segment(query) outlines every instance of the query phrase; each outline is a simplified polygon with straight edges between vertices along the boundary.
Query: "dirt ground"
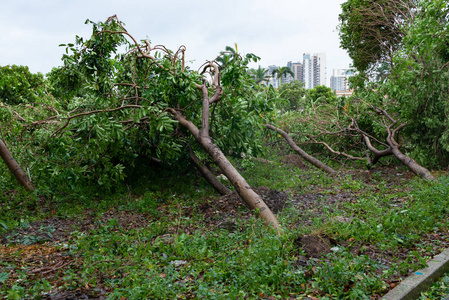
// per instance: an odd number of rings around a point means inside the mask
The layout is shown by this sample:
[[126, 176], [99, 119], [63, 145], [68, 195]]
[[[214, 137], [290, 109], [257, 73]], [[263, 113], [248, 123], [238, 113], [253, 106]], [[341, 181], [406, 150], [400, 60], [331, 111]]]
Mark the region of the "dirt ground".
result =
[[[63, 269], [72, 264], [76, 265], [79, 257], [68, 254], [67, 243], [72, 237], [74, 232], [87, 234], [112, 220], [125, 230], [148, 226], [148, 216], [134, 211], [121, 211], [112, 209], [99, 217], [93, 212], [87, 212], [78, 218], [62, 218], [56, 217], [31, 223], [28, 228], [16, 229], [0, 236], [0, 261], [11, 262], [18, 266], [27, 267], [29, 275], [39, 276], [48, 280], [62, 276]], [[274, 213], [281, 213], [286, 207], [290, 207], [300, 212], [307, 212], [301, 223], [292, 226], [300, 226], [310, 223], [312, 219], [318, 217], [326, 221], [326, 214], [322, 211], [323, 207], [334, 207], [344, 202], [357, 201], [357, 196], [351, 193], [345, 192], [334, 194], [323, 193], [293, 194], [288, 195], [284, 192], [274, 190], [261, 186], [254, 189], [262, 198]], [[240, 229], [238, 220], [252, 218], [251, 213], [237, 194], [234, 192], [228, 195], [206, 199], [204, 203], [195, 208], [185, 208], [182, 213], [186, 216], [201, 213], [208, 228], [222, 228], [232, 231]], [[342, 241], [338, 243], [322, 234], [316, 234], [297, 237], [294, 242], [298, 249], [302, 249], [305, 256], [299, 255], [296, 263], [300, 266], [306, 266], [310, 258], [318, 259], [327, 253], [331, 252], [333, 247], [349, 245], [351, 241]], [[408, 172], [398, 174], [397, 169], [385, 167], [368, 171], [362, 170], [352, 170], [345, 173], [370, 185], [373, 176], [380, 176], [387, 179], [389, 185], [397, 184], [414, 176]], [[107, 288], [93, 291], [87, 287], [81, 290], [67, 291], [46, 296], [42, 299], [105, 299], [104, 295], [109, 292]], [[363, 245], [365, 254], [375, 260], [388, 264], [392, 254], [381, 251], [370, 245]], [[297, 155], [288, 155], [283, 158], [284, 163], [290, 164], [300, 168], [309, 168]], [[427, 237], [429, 241], [433, 241], [440, 247], [449, 247], [444, 234], [435, 233]], [[168, 235], [172, 234], [181, 230], [190, 234], [199, 228], [171, 228]], [[362, 246], [351, 244], [351, 248], [356, 254]], [[338, 216], [340, 222], [346, 222], [351, 221], [345, 216]], [[399, 280], [393, 277], [389, 282], [392, 286]], [[399, 254], [400, 259], [406, 259], [406, 253], [405, 248], [403, 255]], [[18, 275], [13, 273], [9, 280], [16, 280]]]

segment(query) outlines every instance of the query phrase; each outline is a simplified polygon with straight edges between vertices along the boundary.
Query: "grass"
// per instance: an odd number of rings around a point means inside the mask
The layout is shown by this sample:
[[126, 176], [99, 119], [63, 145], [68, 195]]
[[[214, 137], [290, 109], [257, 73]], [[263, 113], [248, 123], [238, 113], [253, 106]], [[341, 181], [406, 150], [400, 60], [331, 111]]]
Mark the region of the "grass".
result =
[[[322, 299], [369, 299], [380, 296], [411, 272], [425, 266], [426, 260], [447, 245], [449, 179], [445, 177], [434, 183], [406, 177], [403, 168], [392, 169], [386, 174], [373, 174], [367, 179], [367, 173], [345, 170], [338, 176], [332, 177], [313, 169], [301, 169], [278, 162], [278, 157], [273, 153], [269, 159], [275, 163], [233, 160], [234, 164], [242, 168], [242, 174], [252, 186], [263, 186], [287, 193], [290, 206], [277, 216], [285, 232], [281, 237], [256, 218], [236, 217], [234, 230], [220, 228], [214, 221], [223, 217], [221, 212], [204, 216], [202, 207], [220, 198], [193, 170], [182, 175], [169, 169], [160, 169], [153, 174], [137, 173], [129, 185], [123, 185], [110, 194], [84, 187], [72, 192], [50, 194], [28, 193], [16, 187], [13, 192], [1, 194], [0, 229], [5, 243], [0, 255], [0, 296], [9, 299], [37, 299], [56, 294], [105, 296], [110, 299], [304, 299], [307, 295]], [[309, 257], [295, 242], [298, 236], [316, 234], [334, 239], [337, 245], [332, 251], [318, 258]], [[60, 242], [50, 241], [62, 219], [72, 222], [70, 237]], [[49, 258], [42, 266], [32, 259], [37, 256]], [[43, 220], [54, 220], [46, 226]], [[40, 223], [39, 228], [29, 229]], [[88, 225], [81, 220], [90, 220]]]

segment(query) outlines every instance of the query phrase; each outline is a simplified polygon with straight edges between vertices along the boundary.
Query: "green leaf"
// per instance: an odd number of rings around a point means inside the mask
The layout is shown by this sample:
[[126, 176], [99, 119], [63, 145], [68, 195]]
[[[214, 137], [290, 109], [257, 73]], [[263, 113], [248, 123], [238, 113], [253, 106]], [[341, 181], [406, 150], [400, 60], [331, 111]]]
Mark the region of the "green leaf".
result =
[[0, 226], [4, 228], [6, 231], [8, 228], [8, 227], [5, 222], [4, 222], [0, 220]]
[[8, 292], [8, 299], [15, 300], [20, 300], [21, 298], [17, 291], [10, 289]]
[[5, 272], [1, 272], [3, 273], [0, 273], [0, 283], [2, 283], [8, 280], [9, 277], [9, 273]]

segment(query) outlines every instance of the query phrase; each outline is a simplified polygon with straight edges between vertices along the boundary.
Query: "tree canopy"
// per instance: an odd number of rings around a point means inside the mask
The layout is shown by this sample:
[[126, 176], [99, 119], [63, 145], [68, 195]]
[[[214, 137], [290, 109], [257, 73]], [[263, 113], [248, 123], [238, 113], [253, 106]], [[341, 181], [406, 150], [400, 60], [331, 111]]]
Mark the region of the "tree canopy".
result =
[[342, 48], [347, 50], [353, 62], [353, 66], [360, 71], [367, 71], [376, 67], [377, 65], [385, 62], [390, 63], [394, 52], [401, 46], [401, 41], [405, 34], [402, 28], [406, 23], [411, 21], [415, 12], [415, 6], [416, 0], [383, 0], [379, 1], [363, 0], [348, 0], [342, 4], [342, 11], [339, 16], [340, 22], [339, 28], [340, 34], [340, 43]]
[[[395, 1], [379, 2], [350, 0], [342, 5], [343, 12], [340, 16], [340, 35], [342, 39], [342, 46], [347, 49], [354, 60], [354, 67], [359, 71], [359, 75], [353, 78], [353, 85], [356, 89], [356, 95], [366, 101], [368, 107], [372, 105], [385, 109], [404, 126], [401, 132], [404, 139], [404, 148], [421, 163], [434, 166], [447, 164], [449, 156], [447, 115], [449, 63], [448, 50], [448, 8], [447, 1], [440, 0], [432, 1]], [[380, 67], [377, 77], [367, 76], [363, 73], [374, 66]], [[377, 20], [385, 19], [379, 27], [373, 26], [370, 14]], [[373, 49], [371, 56], [369, 49]]]
[[38, 102], [42, 98], [45, 93], [44, 77], [41, 73], [35, 74], [31, 73], [27, 66], [21, 66], [14, 65], [8, 66], [0, 67], [0, 99], [5, 103], [14, 105], [24, 103], [31, 103]]
[[276, 76], [276, 78], [280, 80], [281, 84], [282, 84], [284, 79], [286, 79], [287, 75], [295, 76], [292, 70], [287, 66], [284, 67], [281, 67], [272, 71], [272, 76]]

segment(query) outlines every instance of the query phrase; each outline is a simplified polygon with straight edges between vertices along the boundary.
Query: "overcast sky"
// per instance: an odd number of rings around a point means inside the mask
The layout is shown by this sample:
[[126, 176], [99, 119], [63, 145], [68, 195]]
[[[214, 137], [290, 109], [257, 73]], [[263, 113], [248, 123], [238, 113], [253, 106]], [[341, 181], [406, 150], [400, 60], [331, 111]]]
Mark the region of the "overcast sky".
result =
[[128, 32], [138, 39], [150, 39], [153, 45], [162, 44], [175, 51], [181, 45], [187, 46], [186, 59], [195, 61], [191, 66], [196, 68], [207, 60], [213, 60], [226, 45], [233, 46], [236, 42], [240, 53], [253, 53], [262, 58], [259, 64], [263, 67], [270, 65], [285, 66], [288, 61], [302, 61], [303, 52], [325, 52], [327, 56], [327, 82], [335, 68], [348, 68], [351, 62], [345, 51], [339, 48], [339, 37], [336, 29], [342, 0], [229, 0], [225, 1], [205, 0], [127, 0], [0, 0], [0, 65], [16, 64], [29, 66], [31, 71], [46, 73], [53, 67], [62, 65], [61, 58], [65, 49], [58, 44], [74, 42], [76, 35], [89, 37], [92, 26], [84, 24], [87, 18], [93, 21], [104, 21], [110, 16], [116, 14], [126, 25]]

